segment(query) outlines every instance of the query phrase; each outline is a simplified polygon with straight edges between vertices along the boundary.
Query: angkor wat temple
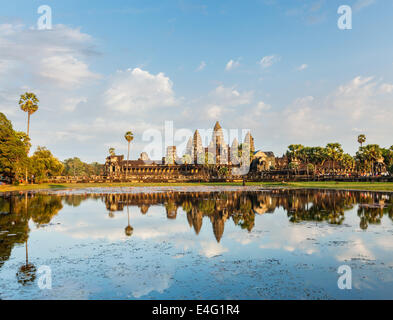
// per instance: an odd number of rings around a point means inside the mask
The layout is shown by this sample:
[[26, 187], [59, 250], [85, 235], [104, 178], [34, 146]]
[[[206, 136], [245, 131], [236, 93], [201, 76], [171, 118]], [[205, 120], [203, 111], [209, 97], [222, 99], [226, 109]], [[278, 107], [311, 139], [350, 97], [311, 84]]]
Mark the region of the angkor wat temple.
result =
[[244, 162], [248, 161], [247, 167], [247, 171], [259, 171], [268, 170], [275, 166], [276, 161], [273, 152], [256, 151], [253, 137], [249, 131], [245, 136], [244, 141], [239, 144], [238, 140], [235, 137], [230, 145], [225, 142], [223, 130], [219, 122], [216, 122], [212, 134], [211, 140], [207, 146], [203, 146], [202, 137], [197, 129], [193, 136], [188, 141], [185, 153], [181, 158], [177, 153], [176, 146], [168, 146], [166, 149], [166, 156], [159, 160], [151, 160], [145, 152], [141, 154], [138, 160], [125, 160], [124, 155], [111, 155], [106, 158], [105, 167], [105, 176], [115, 179], [134, 181], [164, 180], [187, 181], [199, 181], [209, 179], [212, 177], [221, 178], [230, 177], [241, 179], [244, 173], [237, 173], [236, 169], [242, 166]]

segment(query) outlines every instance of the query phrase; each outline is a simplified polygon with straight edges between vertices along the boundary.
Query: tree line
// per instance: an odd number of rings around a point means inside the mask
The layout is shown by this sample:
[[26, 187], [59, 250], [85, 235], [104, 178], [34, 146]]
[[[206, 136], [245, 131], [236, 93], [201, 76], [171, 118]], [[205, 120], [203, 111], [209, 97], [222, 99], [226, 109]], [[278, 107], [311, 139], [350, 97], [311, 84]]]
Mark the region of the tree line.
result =
[[386, 148], [382, 147], [377, 144], [373, 144], [363, 145], [366, 141], [366, 135], [360, 134], [357, 140], [360, 145], [358, 150], [354, 156], [344, 152], [340, 143], [329, 143], [324, 147], [310, 147], [299, 144], [290, 145], [285, 155], [288, 159], [288, 169], [299, 170], [300, 164], [304, 164], [308, 173], [313, 172], [322, 167], [329, 161], [329, 170], [334, 172], [338, 169], [348, 172], [358, 172], [374, 174], [386, 171], [393, 175], [393, 146]]
[[39, 100], [35, 94], [27, 92], [21, 95], [19, 102], [19, 106], [21, 110], [27, 113], [27, 130], [24, 132], [14, 130], [12, 123], [3, 113], [0, 113], [0, 180], [11, 180], [16, 184], [21, 181], [30, 182], [39, 182], [53, 176], [63, 175], [72, 176], [80, 176], [101, 175], [103, 166], [95, 162], [90, 164], [84, 163], [78, 158], [68, 159], [62, 162], [53, 156], [52, 152], [45, 147], [38, 146], [34, 153], [30, 156], [31, 142], [29, 134], [30, 126], [30, 118], [38, 109]]

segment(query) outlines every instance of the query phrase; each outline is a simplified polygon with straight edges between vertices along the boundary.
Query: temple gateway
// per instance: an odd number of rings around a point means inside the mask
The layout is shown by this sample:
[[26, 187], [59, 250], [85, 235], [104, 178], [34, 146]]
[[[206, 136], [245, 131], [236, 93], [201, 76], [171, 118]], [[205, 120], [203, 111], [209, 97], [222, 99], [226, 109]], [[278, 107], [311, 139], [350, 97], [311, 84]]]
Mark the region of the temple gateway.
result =
[[226, 178], [233, 175], [236, 171], [232, 169], [242, 166], [242, 160], [248, 156], [249, 165], [251, 171], [262, 171], [274, 168], [276, 159], [272, 152], [255, 151], [254, 139], [249, 131], [240, 145], [236, 137], [230, 145], [225, 142], [223, 130], [218, 120], [214, 127], [211, 140], [207, 146], [203, 146], [202, 139], [200, 134], [197, 129], [188, 142], [184, 156], [179, 157], [176, 150], [176, 146], [168, 146], [166, 150], [166, 155], [160, 160], [151, 160], [145, 152], [141, 154], [138, 160], [125, 160], [123, 155], [111, 155], [106, 158], [105, 167], [105, 176], [111, 179], [116, 178], [120, 180], [135, 181], [156, 181], [160, 180], [171, 181], [199, 181], [214, 178]]

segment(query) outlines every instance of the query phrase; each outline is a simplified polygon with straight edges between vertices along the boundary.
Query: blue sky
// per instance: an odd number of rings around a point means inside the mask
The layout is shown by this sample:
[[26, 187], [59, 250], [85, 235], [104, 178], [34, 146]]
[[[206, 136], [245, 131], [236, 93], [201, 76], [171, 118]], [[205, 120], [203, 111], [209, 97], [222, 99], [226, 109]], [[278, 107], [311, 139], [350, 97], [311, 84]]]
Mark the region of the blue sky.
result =
[[[340, 141], [347, 152], [354, 153], [357, 147], [356, 138], [359, 133], [366, 133], [369, 143], [392, 146], [393, 46], [390, 36], [393, 25], [393, 2], [385, 0], [331, 0], [177, 1], [26, 1], [16, 0], [2, 4], [0, 18], [0, 110], [10, 118], [18, 131], [26, 128], [26, 115], [17, 108], [18, 95], [27, 90], [36, 92], [41, 102], [39, 111], [32, 117], [31, 135], [34, 146], [46, 145], [60, 160], [77, 155], [85, 161], [104, 161], [109, 146], [114, 146], [119, 154], [125, 152], [124, 132], [131, 129], [136, 134], [131, 156], [136, 159], [149, 143], [142, 141], [143, 133], [150, 129], [161, 130], [165, 120], [174, 121], [174, 128], [209, 129], [218, 119], [226, 129], [250, 129], [255, 137], [257, 148], [281, 155], [289, 144], [324, 145], [329, 142]], [[353, 30], [339, 30], [337, 8], [345, 3], [353, 9]], [[37, 30], [38, 7], [45, 4], [52, 8], [53, 30]]]

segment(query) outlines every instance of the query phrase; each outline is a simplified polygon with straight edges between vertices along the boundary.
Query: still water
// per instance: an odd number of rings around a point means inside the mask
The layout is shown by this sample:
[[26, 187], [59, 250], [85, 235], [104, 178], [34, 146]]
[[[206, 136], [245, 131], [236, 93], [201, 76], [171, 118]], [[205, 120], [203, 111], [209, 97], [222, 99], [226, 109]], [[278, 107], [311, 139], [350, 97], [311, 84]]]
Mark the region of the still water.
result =
[[[393, 194], [365, 192], [296, 190], [264, 190], [256, 188], [189, 188], [140, 188], [94, 189], [17, 194], [0, 197], [0, 299], [358, 299], [393, 299]], [[342, 264], [352, 268], [352, 290], [339, 290], [337, 283], [340, 275], [336, 272]], [[49, 266], [51, 273], [51, 289], [39, 289], [41, 266]]]

